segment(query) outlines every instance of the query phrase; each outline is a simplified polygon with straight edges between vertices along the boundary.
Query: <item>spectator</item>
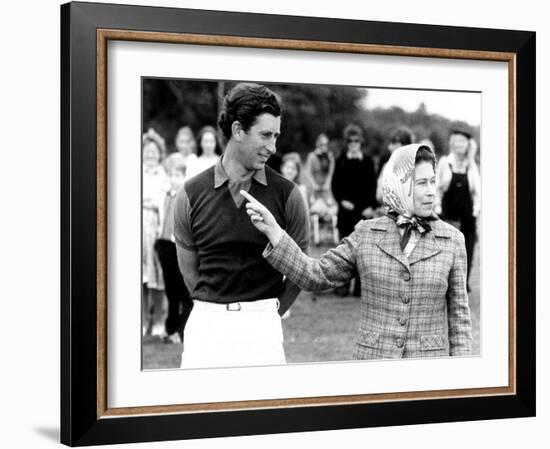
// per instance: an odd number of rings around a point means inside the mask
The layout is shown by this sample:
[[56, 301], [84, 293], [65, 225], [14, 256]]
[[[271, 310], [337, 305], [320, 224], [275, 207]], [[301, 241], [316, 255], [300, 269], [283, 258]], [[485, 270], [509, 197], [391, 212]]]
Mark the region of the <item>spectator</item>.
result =
[[442, 218], [459, 229], [464, 234], [467, 257], [467, 273], [468, 291], [470, 291], [469, 281], [474, 252], [474, 248], [477, 238], [477, 218], [480, 212], [480, 177], [479, 170], [475, 162], [475, 157], [477, 150], [477, 145], [469, 130], [464, 127], [457, 128], [451, 130], [449, 138], [450, 155], [441, 157], [437, 166], [438, 196], [436, 212], [441, 214]]
[[[361, 129], [355, 125], [348, 125], [344, 131], [344, 139], [346, 144], [343, 154], [337, 159], [332, 182], [332, 191], [338, 204], [338, 229], [341, 238], [348, 236], [360, 220], [373, 218], [376, 205], [375, 193], [376, 189], [376, 179], [372, 160], [362, 152], [363, 134]], [[349, 291], [349, 283], [337, 289], [336, 293], [345, 296]], [[355, 279], [354, 296], [360, 296], [360, 282], [357, 275]]]
[[316, 146], [314, 150], [308, 154], [304, 170], [304, 176], [309, 188], [310, 202], [310, 210], [313, 227], [313, 238], [316, 245], [320, 243], [319, 228], [320, 222], [328, 222], [332, 227], [333, 239], [335, 244], [338, 243], [337, 227], [336, 223], [337, 206], [332, 193], [331, 187], [335, 164], [335, 160], [333, 154], [328, 150], [329, 138], [324, 134], [320, 134], [316, 140]]
[[161, 196], [158, 207], [160, 212], [159, 235], [154, 247], [162, 268], [166, 295], [168, 302], [168, 310], [165, 325], [164, 341], [168, 343], [182, 343], [184, 328], [192, 308], [193, 304], [178, 266], [174, 234], [174, 208], [177, 191], [184, 184], [186, 167], [184, 163], [180, 161], [172, 166], [169, 173], [170, 189]]
[[164, 151], [164, 139], [151, 128], [143, 136], [143, 151], [142, 155], [143, 167], [143, 189], [142, 206], [143, 210], [142, 219], [143, 228], [142, 235], [142, 274], [143, 290], [142, 294], [143, 334], [161, 335], [164, 331], [164, 327], [162, 323], [164, 308], [163, 302], [164, 298], [163, 292], [164, 286], [160, 264], [153, 248], [158, 235], [159, 221], [158, 198], [166, 191], [168, 180], [165, 172], [160, 162]]
[[198, 151], [197, 155], [198, 157], [196, 161], [188, 167], [187, 174], [188, 179], [216, 164], [219, 160], [222, 153], [216, 131], [212, 126], [205, 126], [199, 131], [198, 138]]
[[282, 163], [280, 168], [280, 172], [282, 176], [291, 181], [295, 183], [299, 189], [304, 201], [306, 207], [306, 211], [309, 212], [309, 206], [307, 188], [302, 184], [301, 179], [301, 160], [299, 154], [296, 152], [292, 152], [285, 154], [282, 158]]
[[168, 173], [173, 165], [181, 163], [185, 164], [187, 172], [193, 171], [193, 167], [197, 160], [196, 149], [196, 141], [192, 129], [188, 126], [183, 126], [178, 131], [175, 138], [175, 147], [177, 151], [169, 155], [164, 162], [164, 168]]

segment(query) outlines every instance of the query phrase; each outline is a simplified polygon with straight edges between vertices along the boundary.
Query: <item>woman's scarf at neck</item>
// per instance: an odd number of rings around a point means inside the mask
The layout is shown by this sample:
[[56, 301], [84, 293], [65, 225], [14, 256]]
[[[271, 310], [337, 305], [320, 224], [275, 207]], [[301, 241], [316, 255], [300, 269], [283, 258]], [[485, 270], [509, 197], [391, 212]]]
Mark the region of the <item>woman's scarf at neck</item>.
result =
[[434, 214], [428, 217], [419, 217], [414, 214], [414, 185], [415, 163], [416, 154], [419, 148], [423, 147], [431, 151], [429, 147], [417, 144], [411, 144], [399, 148], [394, 151], [387, 163], [387, 167], [384, 171], [384, 175], [382, 187], [383, 195], [383, 201], [389, 209], [388, 216], [396, 222], [397, 226], [404, 229], [400, 244], [402, 250], [405, 248], [410, 238], [412, 230], [415, 229], [421, 234], [431, 231], [431, 227], [428, 222], [438, 219]]

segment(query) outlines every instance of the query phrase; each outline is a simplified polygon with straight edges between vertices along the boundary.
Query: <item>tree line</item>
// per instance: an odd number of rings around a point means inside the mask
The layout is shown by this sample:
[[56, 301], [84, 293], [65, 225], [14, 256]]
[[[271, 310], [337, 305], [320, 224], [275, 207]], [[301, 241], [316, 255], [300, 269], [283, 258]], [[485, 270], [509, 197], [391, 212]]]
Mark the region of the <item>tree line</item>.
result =
[[[479, 127], [473, 127], [463, 122], [457, 122], [436, 114], [430, 114], [422, 103], [415, 112], [407, 112], [397, 106], [386, 108], [364, 109], [362, 105], [368, 93], [367, 89], [351, 86], [263, 83], [281, 96], [283, 103], [283, 118], [281, 126], [281, 135], [277, 145], [278, 151], [283, 154], [294, 150], [303, 156], [314, 148], [316, 137], [321, 133], [326, 133], [331, 142], [331, 150], [337, 154], [343, 146], [342, 131], [351, 122], [363, 128], [365, 139], [364, 151], [374, 156], [384, 153], [392, 130], [399, 126], [407, 126], [412, 130], [417, 141], [428, 139], [433, 142], [436, 154], [448, 154], [448, 131], [455, 126], [467, 126], [479, 143]], [[152, 127], [166, 139], [168, 153], [174, 151], [174, 138], [179, 128], [186, 125], [196, 132], [204, 125], [216, 125], [223, 95], [238, 82], [232, 81], [185, 80], [144, 78], [142, 82], [142, 125], [144, 131]]]

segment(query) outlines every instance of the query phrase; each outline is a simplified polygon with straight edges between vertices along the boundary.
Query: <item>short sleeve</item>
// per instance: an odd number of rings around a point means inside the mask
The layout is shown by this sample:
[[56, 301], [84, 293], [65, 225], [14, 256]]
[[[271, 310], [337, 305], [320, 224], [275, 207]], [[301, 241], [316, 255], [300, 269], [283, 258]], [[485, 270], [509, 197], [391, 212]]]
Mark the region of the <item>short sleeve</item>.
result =
[[177, 193], [174, 209], [174, 237], [177, 245], [188, 250], [196, 250], [196, 247], [191, 230], [190, 205], [188, 197], [184, 185]]
[[285, 211], [287, 222], [286, 231], [291, 238], [296, 242], [302, 251], [307, 252], [309, 241], [309, 218], [307, 212], [307, 208], [303, 197], [299, 190], [298, 186], [294, 186], [287, 200]]

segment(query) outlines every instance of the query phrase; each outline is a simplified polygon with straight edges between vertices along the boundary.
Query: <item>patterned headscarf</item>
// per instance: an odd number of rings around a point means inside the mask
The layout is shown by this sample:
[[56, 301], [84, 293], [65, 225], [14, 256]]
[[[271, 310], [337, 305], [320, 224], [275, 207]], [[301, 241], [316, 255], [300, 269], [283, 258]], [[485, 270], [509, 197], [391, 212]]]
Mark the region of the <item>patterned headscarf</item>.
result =
[[385, 167], [382, 187], [383, 195], [383, 201], [389, 208], [388, 216], [397, 222], [398, 226], [405, 229], [401, 242], [402, 249], [406, 246], [413, 228], [422, 234], [431, 230], [431, 226], [426, 222], [437, 217], [428, 217], [422, 218], [414, 215], [414, 186], [415, 164], [416, 154], [421, 147], [433, 152], [428, 146], [417, 144], [411, 144], [396, 149], [392, 154]]

